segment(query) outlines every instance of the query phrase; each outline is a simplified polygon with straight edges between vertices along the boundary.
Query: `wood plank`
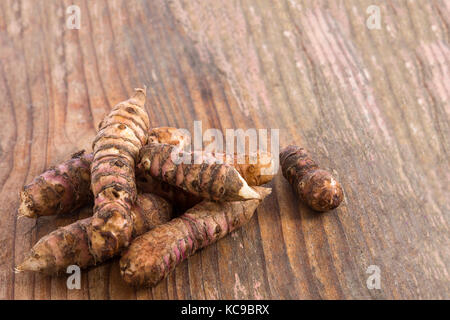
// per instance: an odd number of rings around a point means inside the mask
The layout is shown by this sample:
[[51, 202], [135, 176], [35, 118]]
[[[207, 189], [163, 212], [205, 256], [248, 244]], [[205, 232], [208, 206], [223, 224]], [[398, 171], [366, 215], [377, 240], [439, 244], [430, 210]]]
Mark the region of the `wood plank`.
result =
[[[236, 0], [230, 1], [178, 0], [50, 1], [46, 2], [5, 0], [0, 3], [0, 109], [4, 125], [0, 134], [0, 299], [374, 299], [449, 298], [450, 279], [449, 220], [449, 109], [450, 5], [444, 1], [378, 1]], [[281, 146], [293, 143], [307, 147], [320, 164], [338, 177], [345, 191], [345, 203], [333, 212], [317, 215], [300, 203], [280, 173], [270, 184], [274, 191], [248, 225], [184, 262], [168, 278], [152, 289], [130, 289], [120, 278], [117, 259], [83, 272], [81, 290], [67, 290], [65, 276], [57, 277], [14, 273], [13, 269], [38, 239], [58, 227], [90, 214], [88, 209], [62, 218], [17, 219], [18, 190], [44, 169], [65, 159], [70, 153], [82, 149], [89, 150], [99, 122], [116, 103], [126, 98], [134, 88], [145, 84], [150, 92], [146, 106], [153, 126], [175, 126], [193, 130], [193, 120], [201, 120], [203, 129], [270, 128], [280, 129]], [[66, 8], [73, 3], [81, 8], [81, 30], [66, 29]], [[368, 290], [366, 283], [369, 265], [378, 265], [381, 271], [381, 290]], [[366, 25], [369, 5], [380, 6], [381, 29], [369, 29]]]

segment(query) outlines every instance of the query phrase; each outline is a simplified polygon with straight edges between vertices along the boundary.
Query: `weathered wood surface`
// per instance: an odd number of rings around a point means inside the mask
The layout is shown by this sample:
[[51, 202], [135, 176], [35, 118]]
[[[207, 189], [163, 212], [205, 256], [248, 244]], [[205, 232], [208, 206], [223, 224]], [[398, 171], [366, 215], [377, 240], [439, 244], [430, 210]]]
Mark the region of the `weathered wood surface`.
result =
[[[0, 299], [242, 299], [251, 298], [294, 299], [449, 298], [449, 113], [450, 1], [368, 1], [232, 0], [228, 1], [172, 0], [53, 1], [5, 0], [0, 2], [0, 114], [2, 126], [0, 136]], [[88, 210], [63, 218], [42, 218], [36, 221], [16, 218], [19, 188], [45, 168], [66, 158], [73, 151], [90, 147], [96, 126], [110, 107], [129, 96], [133, 88], [143, 84], [149, 88], [147, 107], [153, 126], [171, 125], [191, 129], [194, 120], [203, 120], [203, 128], [279, 128], [282, 145], [292, 142], [308, 147], [323, 167], [333, 169], [347, 193], [345, 203], [335, 212], [317, 215], [298, 203], [289, 185], [279, 174], [272, 183], [273, 194], [259, 209], [250, 224], [183, 263], [168, 279], [152, 289], [135, 290], [126, 286], [119, 277], [117, 260], [82, 273], [82, 290], [66, 290], [66, 277], [56, 278], [30, 274], [13, 274], [13, 268], [40, 237], [55, 229], [88, 214]], [[65, 9], [73, 3], [81, 7], [81, 30], [67, 30]], [[366, 28], [367, 7], [374, 4], [381, 8], [381, 30]], [[366, 268], [375, 264], [381, 269], [381, 290], [368, 290]]]

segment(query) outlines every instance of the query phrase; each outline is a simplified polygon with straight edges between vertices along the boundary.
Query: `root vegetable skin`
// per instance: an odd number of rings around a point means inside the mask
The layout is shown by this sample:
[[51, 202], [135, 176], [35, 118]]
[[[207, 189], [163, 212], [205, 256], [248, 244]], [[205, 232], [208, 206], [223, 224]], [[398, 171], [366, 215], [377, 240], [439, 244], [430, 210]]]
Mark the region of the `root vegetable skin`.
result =
[[221, 164], [205, 161], [187, 163], [175, 163], [172, 158], [177, 155], [197, 155], [183, 152], [179, 149], [171, 145], [151, 143], [141, 149], [140, 155], [141, 159], [140, 165], [147, 174], [155, 178], [180, 188], [192, 194], [205, 199], [221, 201], [235, 201], [249, 199], [257, 199], [259, 196], [246, 182], [240, 175], [235, 168], [227, 164]]
[[185, 146], [190, 144], [190, 137], [187, 135], [183, 135], [180, 129], [172, 127], [158, 127], [156, 128], [152, 128], [149, 132], [148, 143], [163, 143], [173, 145], [177, 147], [182, 151]]
[[273, 172], [274, 163], [272, 157], [270, 153], [261, 152], [249, 155], [248, 154], [244, 155], [241, 160], [237, 154], [229, 156], [223, 153], [212, 153], [211, 155], [215, 158], [223, 162], [233, 166], [250, 186], [259, 186], [266, 183], [270, 182], [273, 178], [276, 173], [277, 172]]
[[[50, 168], [40, 175], [35, 178], [30, 184], [24, 186], [20, 194], [20, 198], [19, 215], [31, 218], [69, 213], [79, 208], [92, 203], [93, 197], [90, 186], [91, 180], [90, 168], [93, 158], [93, 153], [85, 153], [83, 150], [72, 155], [70, 159], [54, 167]], [[180, 136], [178, 129], [171, 127], [160, 127], [149, 130], [149, 138], [152, 142], [174, 144], [182, 148], [189, 140], [184, 136]], [[161, 187], [156, 183], [141, 183], [142, 189], [140, 191], [154, 193], [164, 197], [167, 193], [157, 189]], [[190, 202], [184, 203], [181, 197], [180, 199], [182, 207]], [[168, 200], [174, 200], [169, 197]]]
[[139, 150], [147, 143], [149, 126], [149, 119], [144, 107], [146, 95], [144, 89], [135, 89], [133, 96], [129, 99], [116, 105], [100, 124], [100, 129], [93, 143], [93, 150], [94, 158], [91, 165], [91, 186], [95, 201], [93, 220], [88, 227], [88, 234], [92, 252], [98, 261], [113, 256], [115, 252], [129, 245], [133, 228], [131, 214], [131, 207], [136, 199], [137, 191], [135, 180], [135, 165], [139, 155]]
[[182, 189], [168, 184], [168, 183], [158, 180], [140, 171], [137, 175], [137, 179], [136, 181], [138, 189], [142, 192], [147, 193], [152, 193], [157, 195], [169, 201], [173, 205], [177, 212], [183, 212], [192, 207], [198, 203], [202, 201], [202, 198], [196, 196], [188, 193]]
[[[55, 215], [69, 213], [83, 206], [90, 204], [93, 199], [90, 187], [90, 168], [93, 157], [91, 153], [87, 154], [82, 151], [74, 154], [72, 158], [48, 170], [34, 179], [31, 183], [25, 186], [20, 194], [20, 200], [19, 215], [34, 218], [41, 216]], [[138, 189], [142, 192], [154, 193], [170, 201], [179, 209], [185, 211], [201, 201], [200, 197], [193, 196], [185, 191], [153, 178], [143, 171], [136, 172]], [[232, 164], [250, 186], [261, 185], [270, 181], [274, 175], [261, 173], [263, 168], [269, 168], [272, 164], [269, 154], [257, 154], [256, 159], [257, 163], [253, 164], [249, 163], [252, 156], [245, 155], [244, 163], [238, 163], [237, 155], [227, 159], [223, 153], [213, 153], [215, 158], [222, 159], [224, 163]], [[172, 127], [160, 127], [149, 130], [149, 142], [171, 144], [182, 148], [190, 142], [188, 137], [180, 134], [179, 129]]]
[[[170, 201], [178, 210], [183, 212], [202, 201], [201, 197], [193, 195], [180, 188], [171, 185], [167, 183], [154, 178], [149, 174], [139, 165], [137, 169], [137, 182], [138, 189], [142, 192], [147, 192], [156, 194]], [[252, 156], [245, 155], [243, 163], [239, 163], [238, 158], [235, 154], [229, 157], [222, 153], [212, 153], [211, 155], [216, 159], [233, 166], [250, 186], [256, 186], [264, 184], [268, 182], [273, 178], [273, 174], [267, 174], [263, 169], [271, 170], [273, 163], [270, 153], [263, 153]], [[172, 141], [169, 139], [164, 139], [160, 138], [160, 141]], [[208, 157], [208, 161], [214, 162], [214, 159]], [[249, 163], [254, 160], [255, 164]], [[172, 145], [177, 145], [173, 143]]]
[[186, 259], [200, 249], [215, 242], [248, 222], [259, 204], [272, 190], [268, 188], [256, 187], [256, 191], [260, 194], [260, 199], [256, 199], [244, 201], [226, 202], [219, 203], [206, 200], [198, 204], [179, 217], [172, 220], [168, 223], [161, 225], [134, 240], [124, 253], [120, 261], [121, 274], [126, 282], [135, 286], [153, 286], [163, 279], [182, 261]]
[[20, 196], [19, 216], [25, 216], [31, 218], [36, 218], [40, 216], [56, 215], [68, 213], [79, 208], [93, 199], [90, 189], [90, 165], [93, 158], [93, 154], [85, 154], [83, 150], [72, 155], [70, 159], [54, 167], [52, 167], [37, 177], [29, 184], [23, 187]]
[[297, 146], [291, 145], [282, 150], [280, 154], [280, 162], [282, 169], [283, 176], [287, 179], [301, 199], [305, 203], [314, 210], [322, 212], [331, 210], [339, 206], [344, 197], [342, 188], [337, 180], [327, 171], [320, 169], [318, 165], [311, 158], [306, 150]]
[[[83, 269], [105, 260], [95, 260], [94, 255], [90, 252], [87, 230], [92, 221], [92, 217], [90, 217], [58, 229], [40, 239], [33, 247], [29, 255], [22, 264], [15, 269], [18, 271], [33, 271], [48, 274], [54, 274], [65, 272], [68, 265], [76, 265]], [[149, 194], [139, 194], [136, 203], [133, 207], [132, 212], [132, 216], [134, 228], [132, 234], [133, 238], [138, 236], [152, 229], [156, 226], [168, 222], [172, 216], [172, 210], [170, 204], [163, 199], [155, 195]]]

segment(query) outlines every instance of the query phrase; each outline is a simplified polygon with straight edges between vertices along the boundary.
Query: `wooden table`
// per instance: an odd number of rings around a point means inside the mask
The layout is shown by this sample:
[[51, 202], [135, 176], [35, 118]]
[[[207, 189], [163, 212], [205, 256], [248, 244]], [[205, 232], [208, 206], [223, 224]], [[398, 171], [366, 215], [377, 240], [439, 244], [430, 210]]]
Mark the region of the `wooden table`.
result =
[[[5, 0], [0, 2], [0, 93], [2, 126], [0, 133], [0, 299], [378, 299], [449, 298], [449, 112], [450, 2], [434, 0], [400, 1], [369, 1], [231, 0], [227, 1], [173, 0], [49, 1]], [[323, 167], [332, 170], [344, 186], [346, 199], [339, 209], [325, 214], [316, 214], [300, 204], [285, 179], [280, 174], [269, 184], [274, 190], [248, 225], [182, 263], [170, 277], [152, 289], [133, 290], [120, 279], [117, 260], [101, 265], [83, 273], [81, 290], [67, 290], [65, 276], [57, 278], [31, 274], [15, 274], [11, 271], [39, 238], [58, 227], [88, 215], [89, 209], [61, 218], [17, 219], [18, 190], [46, 168], [67, 158], [70, 153], [83, 148], [90, 150], [97, 124], [116, 103], [128, 97], [133, 88], [145, 84], [148, 88], [147, 109], [153, 126], [175, 126], [192, 130], [194, 120], [202, 120], [203, 130], [210, 128], [279, 128], [282, 147], [292, 142], [308, 148]], [[78, 5], [81, 13], [81, 29], [68, 29], [66, 8], [72, 4]], [[381, 289], [367, 289], [370, 265], [379, 266]], [[378, 5], [381, 29], [367, 27], [376, 22], [376, 9], [369, 5]]]

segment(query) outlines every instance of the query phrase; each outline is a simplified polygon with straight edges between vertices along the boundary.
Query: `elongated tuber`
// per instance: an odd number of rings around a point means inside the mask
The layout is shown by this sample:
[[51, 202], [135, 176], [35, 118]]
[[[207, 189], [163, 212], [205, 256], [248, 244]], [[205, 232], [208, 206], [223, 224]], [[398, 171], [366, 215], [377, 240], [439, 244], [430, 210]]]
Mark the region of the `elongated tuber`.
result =
[[[33, 247], [29, 255], [22, 264], [17, 267], [15, 271], [30, 271], [41, 272], [47, 274], [54, 274], [66, 271], [67, 266], [74, 265], [85, 268], [105, 260], [96, 260], [90, 250], [87, 233], [87, 229], [92, 221], [92, 217], [75, 222], [67, 226], [59, 228], [39, 240]], [[172, 212], [170, 204], [165, 200], [155, 195], [149, 194], [139, 194], [136, 202], [132, 209], [132, 217], [134, 229], [132, 234], [133, 238], [145, 233], [158, 225], [168, 222], [171, 218]]]
[[146, 233], [134, 240], [124, 253], [120, 261], [121, 274], [126, 282], [135, 286], [153, 286], [163, 279], [182, 261], [186, 259], [200, 249], [215, 242], [231, 232], [247, 223], [251, 218], [256, 208], [271, 191], [269, 188], [255, 187], [261, 199], [256, 199], [244, 201], [226, 202], [219, 203], [206, 200], [198, 204], [179, 217]]
[[25, 216], [31, 218], [35, 218], [41, 216], [55, 215], [68, 213], [82, 206], [92, 200], [92, 194], [90, 190], [90, 165], [93, 158], [92, 154], [85, 154], [83, 150], [72, 155], [70, 159], [54, 167], [52, 167], [37, 177], [29, 184], [24, 186], [20, 194], [20, 205], [18, 211], [20, 216]]
[[[237, 170], [250, 186], [254, 186], [261, 185], [270, 181], [273, 177], [273, 172], [270, 171], [273, 164], [270, 153], [260, 153], [253, 155], [245, 155], [243, 163], [239, 163], [237, 155], [233, 155], [229, 157], [222, 153], [212, 153], [215, 159], [220, 159], [223, 163], [227, 163], [233, 166]], [[165, 182], [159, 180], [146, 173], [146, 171], [139, 167], [137, 173], [137, 185], [139, 190], [143, 192], [148, 192], [156, 194], [170, 201], [178, 210], [183, 212], [192, 207], [196, 204], [202, 201], [202, 198], [189, 193], [180, 188], [171, 185]], [[255, 160], [253, 165], [250, 160]], [[168, 139], [164, 139], [165, 141], [169, 141]], [[267, 172], [262, 170], [267, 169]]]
[[197, 165], [195, 160], [187, 163], [178, 159], [172, 160], [173, 157], [179, 155], [191, 155], [171, 145], [151, 143], [141, 149], [140, 155], [141, 159], [140, 166], [151, 176], [165, 182], [182, 189], [192, 194], [206, 199], [222, 201], [233, 201], [249, 199], [256, 199], [260, 196], [253, 190], [240, 175], [235, 168], [227, 164], [210, 163], [205, 161]]
[[343, 199], [343, 191], [338, 181], [334, 179], [332, 175], [327, 171], [320, 169], [318, 165], [311, 158], [306, 150], [297, 146], [291, 145], [281, 151], [280, 156], [280, 162], [282, 169], [283, 176], [287, 179], [301, 199], [305, 203], [314, 210], [323, 212], [334, 209], [339, 206]]
[[[243, 163], [239, 163], [237, 155], [227, 157], [222, 153], [213, 153], [214, 158], [219, 159], [224, 163], [227, 163], [233, 166], [250, 186], [254, 186], [261, 185], [270, 181], [273, 177], [273, 172], [270, 171], [273, 164], [270, 153], [259, 153], [255, 155], [245, 155]], [[143, 169], [141, 165], [137, 167], [137, 185], [139, 190], [143, 192], [148, 192], [156, 194], [170, 201], [177, 209], [177, 211], [185, 211], [203, 200], [201, 197], [193, 195], [180, 188], [154, 178]], [[254, 164], [250, 163], [252, 158], [255, 162]], [[212, 162], [215, 159], [208, 159]], [[167, 138], [163, 140], [169, 141]], [[267, 172], [263, 171], [265, 168]]]
[[100, 129], [93, 143], [93, 150], [94, 158], [91, 165], [91, 186], [95, 201], [93, 221], [88, 227], [88, 234], [92, 252], [97, 260], [103, 260], [114, 255], [120, 249], [129, 245], [133, 228], [131, 214], [131, 207], [136, 199], [137, 191], [135, 180], [135, 166], [138, 159], [140, 149], [147, 143], [149, 126], [149, 119], [144, 107], [146, 95], [145, 90], [136, 88], [133, 97], [116, 105], [100, 124]]

